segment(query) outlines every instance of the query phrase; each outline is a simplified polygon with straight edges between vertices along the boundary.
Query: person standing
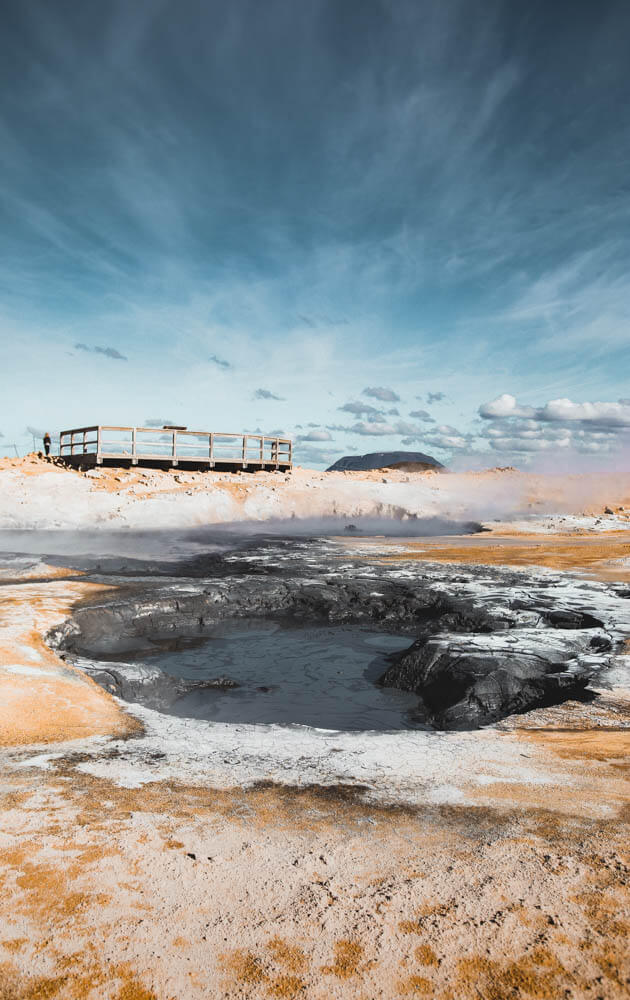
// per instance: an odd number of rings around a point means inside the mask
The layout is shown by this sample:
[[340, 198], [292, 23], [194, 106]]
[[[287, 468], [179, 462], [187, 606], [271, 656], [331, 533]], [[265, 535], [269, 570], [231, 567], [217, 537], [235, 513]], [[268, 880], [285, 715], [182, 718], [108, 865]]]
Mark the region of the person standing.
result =
[[43, 438], [43, 442], [44, 446], [45, 454], [47, 457], [50, 455], [51, 441], [51, 437], [49, 433], [50, 432], [46, 432]]

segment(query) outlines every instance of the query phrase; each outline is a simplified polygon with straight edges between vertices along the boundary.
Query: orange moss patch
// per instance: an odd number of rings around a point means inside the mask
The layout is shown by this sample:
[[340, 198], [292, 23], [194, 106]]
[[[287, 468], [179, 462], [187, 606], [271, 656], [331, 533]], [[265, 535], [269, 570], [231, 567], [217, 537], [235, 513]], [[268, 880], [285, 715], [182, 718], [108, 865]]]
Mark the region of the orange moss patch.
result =
[[16, 938], [1, 942], [3, 948], [10, 952], [17, 952], [21, 951], [28, 942], [28, 938]]
[[85, 1000], [93, 996], [96, 988], [110, 987], [118, 991], [114, 993], [109, 988], [106, 994], [103, 989], [102, 996], [111, 997], [115, 1000], [158, 1000], [157, 995], [141, 983], [131, 971], [128, 963], [103, 967], [94, 963], [79, 972], [50, 977], [22, 976], [11, 964], [0, 965], [0, 1000], [54, 1000], [61, 995], [77, 1000]]
[[460, 960], [457, 965], [456, 995], [467, 996], [482, 996], [486, 1000], [505, 1000], [509, 997], [532, 996], [540, 1000], [556, 1000], [561, 995], [562, 987], [569, 985], [578, 985], [575, 977], [549, 952], [540, 948], [531, 954], [505, 965], [481, 956], [474, 956]]
[[428, 945], [424, 944], [417, 947], [414, 952], [414, 955], [417, 961], [424, 966], [429, 966], [438, 967], [440, 963], [438, 958], [434, 950]]
[[158, 1000], [157, 995], [151, 990], [146, 989], [140, 982], [134, 979], [131, 979], [123, 985], [116, 996], [116, 1000]]
[[231, 952], [225, 953], [219, 956], [220, 965], [227, 972], [231, 974], [231, 978], [238, 984], [250, 986], [261, 985], [266, 981], [267, 977], [262, 961], [253, 952], [242, 949], [237, 949]]
[[274, 937], [268, 942], [267, 947], [275, 963], [285, 966], [290, 971], [278, 973], [271, 969], [268, 963], [253, 952], [245, 949], [237, 949], [219, 956], [220, 965], [228, 975], [225, 984], [226, 988], [235, 985], [241, 987], [263, 987], [269, 996], [292, 1000], [306, 989], [306, 982], [293, 972], [305, 970], [308, 964], [307, 960], [301, 949], [287, 944], [282, 938]]
[[334, 948], [335, 959], [332, 965], [322, 967], [322, 972], [327, 975], [333, 975], [340, 979], [344, 980], [359, 975], [361, 962], [363, 955], [363, 948], [359, 943], [350, 939], [341, 939], [335, 943]]
[[619, 936], [627, 938], [630, 933], [630, 927], [627, 922], [618, 918], [619, 905], [617, 901], [604, 893], [601, 887], [581, 893], [573, 898], [581, 906], [588, 918], [592, 928], [603, 937], [609, 939], [613, 936]]
[[399, 981], [397, 988], [399, 993], [404, 996], [411, 995], [421, 995], [425, 996], [434, 994], [434, 987], [432, 983], [424, 977], [417, 975], [411, 975], [410, 977]]
[[303, 972], [307, 966], [307, 960], [303, 950], [298, 946], [290, 944], [280, 937], [276, 936], [267, 943], [267, 947], [271, 954], [274, 961], [283, 966], [289, 971], [294, 973]]
[[269, 980], [268, 991], [271, 996], [283, 998], [287, 1000], [296, 997], [306, 989], [306, 983], [298, 977], [287, 974], [282, 974]]

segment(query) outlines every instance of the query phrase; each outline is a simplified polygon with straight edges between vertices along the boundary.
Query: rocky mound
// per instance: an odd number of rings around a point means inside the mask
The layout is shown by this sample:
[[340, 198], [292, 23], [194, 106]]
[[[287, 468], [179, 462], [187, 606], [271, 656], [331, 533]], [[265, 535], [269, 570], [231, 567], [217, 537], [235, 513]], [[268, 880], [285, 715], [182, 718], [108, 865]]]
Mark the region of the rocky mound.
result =
[[431, 456], [418, 452], [390, 451], [371, 453], [359, 456], [344, 456], [327, 469], [327, 471], [366, 471], [390, 468], [408, 469], [410, 471], [423, 471], [429, 469], [441, 469], [445, 467]]

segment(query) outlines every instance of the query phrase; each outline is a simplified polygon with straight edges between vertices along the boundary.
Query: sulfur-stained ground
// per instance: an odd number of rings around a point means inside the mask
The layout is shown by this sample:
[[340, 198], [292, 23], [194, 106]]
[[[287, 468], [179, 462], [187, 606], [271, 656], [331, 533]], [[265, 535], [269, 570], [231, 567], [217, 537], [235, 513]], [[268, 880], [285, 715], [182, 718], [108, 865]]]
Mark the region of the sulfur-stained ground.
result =
[[[3, 909], [0, 997], [115, 998], [119, 1000], [219, 997], [410, 997], [625, 997], [628, 989], [628, 807], [617, 798], [605, 818], [593, 818], [565, 796], [557, 809], [518, 802], [518, 789], [499, 789], [493, 804], [414, 808], [369, 806], [350, 789], [290, 789], [273, 786], [225, 791], [156, 783], [132, 790], [81, 773], [62, 760], [52, 771], [3, 770], [1, 869]], [[616, 759], [598, 763], [603, 790], [621, 763]]]
[[104, 760], [118, 753], [110, 737], [139, 736], [139, 723], [86, 677], [57, 660], [41, 638], [93, 585], [45, 570], [41, 580], [4, 588], [0, 595], [1, 648], [0, 732], [5, 749], [0, 764], [0, 1000], [200, 1000], [204, 998], [303, 998], [307, 1000], [433, 997], [443, 1000], [530, 998], [623, 998], [630, 992], [629, 797], [630, 702], [612, 691], [592, 706], [571, 704], [509, 720], [502, 726], [524, 759], [538, 761], [529, 779], [485, 781], [482, 743], [473, 786], [467, 773], [452, 778], [468, 791], [465, 801], [377, 804], [359, 786], [290, 787], [269, 783], [225, 789], [158, 779], [135, 788], [82, 771], [82, 757], [69, 740], [91, 738]]

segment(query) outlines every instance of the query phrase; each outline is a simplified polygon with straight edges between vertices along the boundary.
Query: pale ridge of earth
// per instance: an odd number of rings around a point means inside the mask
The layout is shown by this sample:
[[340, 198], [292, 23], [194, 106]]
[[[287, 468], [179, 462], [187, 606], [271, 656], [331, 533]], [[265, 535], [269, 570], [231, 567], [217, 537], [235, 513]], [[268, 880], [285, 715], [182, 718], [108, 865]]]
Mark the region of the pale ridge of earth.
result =
[[[237, 474], [176, 470], [102, 468], [80, 472], [30, 456], [24, 459], [0, 459], [0, 530], [131, 528], [136, 530], [275, 520], [335, 519], [345, 521], [364, 518], [386, 518], [406, 522], [420, 517], [483, 522], [488, 526], [508, 519], [512, 525], [520, 518], [519, 529], [531, 531], [577, 530], [610, 531], [628, 527], [630, 512], [630, 474], [591, 477], [569, 476], [538, 476], [511, 470], [491, 470], [482, 473], [412, 472], [381, 470], [374, 472], [321, 472], [297, 467], [290, 473], [261, 472]], [[570, 515], [580, 515], [573, 524]]]

